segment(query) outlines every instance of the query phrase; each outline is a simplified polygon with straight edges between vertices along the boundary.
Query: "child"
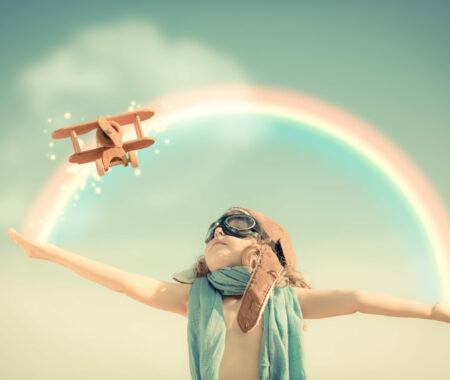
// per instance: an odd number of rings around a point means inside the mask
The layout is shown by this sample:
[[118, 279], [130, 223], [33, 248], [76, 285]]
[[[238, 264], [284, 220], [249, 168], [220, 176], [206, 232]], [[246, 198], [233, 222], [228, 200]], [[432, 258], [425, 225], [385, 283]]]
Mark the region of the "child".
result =
[[28, 257], [48, 260], [63, 265], [84, 277], [153, 307], [188, 317], [188, 336], [191, 378], [204, 380], [225, 379], [306, 379], [303, 366], [302, 335], [303, 319], [323, 318], [359, 312], [365, 313], [428, 319], [450, 322], [450, 305], [441, 303], [435, 305], [405, 300], [378, 293], [353, 290], [313, 290], [300, 273], [295, 271], [296, 259], [287, 231], [261, 213], [243, 207], [233, 207], [225, 212], [208, 230], [204, 255], [192, 269], [173, 275], [179, 283], [171, 283], [157, 280], [138, 274], [129, 273], [77, 255], [52, 245], [35, 243], [25, 239], [13, 229], [9, 229], [9, 235]]

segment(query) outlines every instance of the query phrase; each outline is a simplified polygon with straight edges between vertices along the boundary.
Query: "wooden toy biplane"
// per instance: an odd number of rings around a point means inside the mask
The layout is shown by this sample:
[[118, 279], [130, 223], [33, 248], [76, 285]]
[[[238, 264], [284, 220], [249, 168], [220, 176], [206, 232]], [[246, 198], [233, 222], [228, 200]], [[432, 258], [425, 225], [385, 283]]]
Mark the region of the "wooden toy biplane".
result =
[[[130, 112], [108, 117], [99, 116], [97, 120], [83, 123], [62, 128], [57, 130], [52, 133], [53, 139], [60, 139], [70, 137], [75, 153], [69, 157], [69, 162], [73, 163], [82, 164], [94, 161], [98, 172], [99, 176], [103, 176], [112, 166], [121, 165], [128, 166], [129, 162], [133, 168], [138, 166], [137, 156], [135, 150], [142, 149], [153, 145], [156, 139], [149, 137], [144, 137], [141, 122], [150, 118], [154, 115], [154, 111], [147, 109]], [[97, 148], [85, 151], [81, 151], [77, 136], [87, 133], [97, 128], [96, 134]], [[122, 125], [126, 125], [134, 123], [137, 139], [124, 142], [122, 142], [123, 132]]]

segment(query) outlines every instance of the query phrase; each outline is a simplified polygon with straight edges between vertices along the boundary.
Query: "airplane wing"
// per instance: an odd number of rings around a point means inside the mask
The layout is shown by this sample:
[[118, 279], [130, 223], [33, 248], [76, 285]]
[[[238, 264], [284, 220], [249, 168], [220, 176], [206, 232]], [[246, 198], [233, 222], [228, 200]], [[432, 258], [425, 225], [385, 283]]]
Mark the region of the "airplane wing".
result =
[[[102, 157], [104, 151], [111, 149], [107, 147], [101, 147], [78, 153], [72, 154], [69, 158], [69, 162], [73, 163], [82, 164], [94, 161]], [[155, 140], [154, 138], [147, 137], [137, 140], [131, 140], [123, 143], [123, 149], [127, 152], [134, 150], [137, 150], [145, 148], [154, 144]]]
[[[79, 135], [85, 134], [98, 127], [99, 126], [97, 120], [87, 122], [66, 127], [58, 129], [52, 133], [52, 138], [58, 139], [70, 137], [71, 130], [75, 130], [76, 134]], [[141, 121], [146, 120], [150, 118], [154, 115], [154, 111], [147, 109], [143, 109], [137, 111], [129, 112], [105, 118], [106, 120], [111, 121], [115, 121], [121, 125], [125, 125], [133, 123], [136, 117], [139, 116]]]

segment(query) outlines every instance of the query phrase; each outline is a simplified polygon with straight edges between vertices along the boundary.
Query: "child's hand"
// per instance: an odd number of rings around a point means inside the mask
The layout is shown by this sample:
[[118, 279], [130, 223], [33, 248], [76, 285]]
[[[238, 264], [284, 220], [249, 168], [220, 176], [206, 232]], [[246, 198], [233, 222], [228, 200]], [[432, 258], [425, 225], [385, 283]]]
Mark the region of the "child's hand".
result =
[[446, 322], [450, 323], [450, 304], [441, 302], [439, 303], [438, 303], [433, 306], [430, 319]]
[[7, 231], [10, 237], [25, 253], [29, 258], [49, 259], [51, 255], [51, 245], [45, 244], [36, 243], [26, 239], [20, 234], [12, 228]]

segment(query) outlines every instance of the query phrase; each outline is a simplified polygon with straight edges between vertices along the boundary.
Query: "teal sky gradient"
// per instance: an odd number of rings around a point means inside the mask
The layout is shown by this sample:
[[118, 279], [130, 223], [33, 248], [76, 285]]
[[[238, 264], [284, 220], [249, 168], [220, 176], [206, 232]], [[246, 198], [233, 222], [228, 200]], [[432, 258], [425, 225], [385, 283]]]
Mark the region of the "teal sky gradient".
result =
[[[247, 83], [301, 92], [326, 101], [370, 123], [405, 152], [429, 180], [448, 210], [450, 203], [450, 136], [449, 25], [450, 3], [442, 1], [342, 2], [167, 2], [24, 2], [0, 5], [0, 46], [2, 53], [0, 72], [1, 149], [0, 226], [4, 232], [0, 242], [0, 322], [2, 326], [0, 378], [73, 379], [86, 378], [150, 378], [160, 379], [189, 378], [185, 319], [155, 310], [86, 281], [57, 265], [27, 259], [5, 235], [9, 227], [19, 228], [40, 189], [71, 152], [70, 141], [51, 141], [50, 132], [60, 127], [126, 111], [131, 101], [143, 103], [192, 88], [228, 83]], [[248, 115], [214, 115], [176, 123], [157, 135], [155, 146], [139, 153], [141, 177], [128, 168], [116, 167], [98, 183], [90, 178], [78, 202], [69, 203], [63, 219], [52, 232], [51, 242], [82, 255], [130, 271], [169, 281], [171, 273], [189, 266], [203, 251], [202, 241], [207, 226], [223, 209], [237, 204], [262, 210], [289, 229], [300, 267], [317, 289], [345, 288], [375, 291], [422, 302], [438, 302], [439, 292], [432, 254], [423, 230], [402, 197], [378, 171], [353, 152], [298, 127], [297, 123], [275, 117]], [[450, 331], [447, 324], [416, 319], [360, 314], [307, 321], [309, 329], [305, 335], [306, 359], [311, 379], [401, 379], [446, 378], [450, 373], [448, 358]], [[102, 188], [101, 195], [93, 192], [92, 182]], [[104, 221], [123, 223], [123, 229], [111, 224]]]

